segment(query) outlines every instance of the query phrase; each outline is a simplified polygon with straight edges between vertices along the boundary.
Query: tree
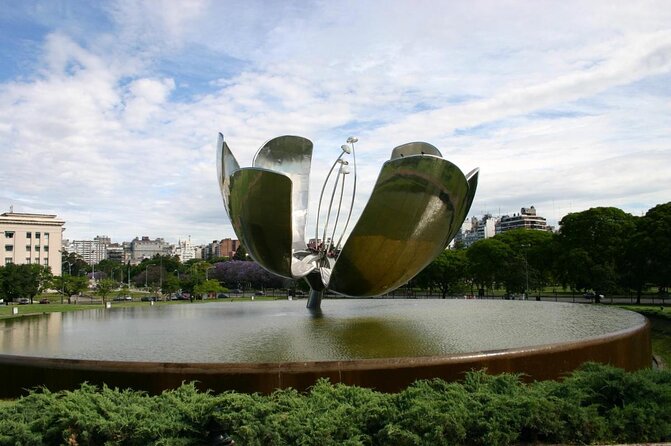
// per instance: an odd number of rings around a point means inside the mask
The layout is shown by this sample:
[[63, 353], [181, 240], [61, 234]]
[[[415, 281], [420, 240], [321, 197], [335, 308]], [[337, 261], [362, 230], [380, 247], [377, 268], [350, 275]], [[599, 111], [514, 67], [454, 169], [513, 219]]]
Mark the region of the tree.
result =
[[111, 279], [103, 279], [98, 282], [96, 291], [98, 295], [100, 295], [104, 304], [105, 304], [107, 296], [117, 287], [117, 283]]
[[31, 299], [31, 304], [34, 297], [47, 287], [51, 280], [52, 276], [48, 267], [34, 264], [20, 265], [9, 263], [3, 269], [3, 278], [2, 283], [3, 293], [7, 299], [16, 300], [23, 297]]
[[73, 276], [79, 276], [82, 271], [87, 271], [89, 267], [87, 263], [77, 254], [72, 252], [68, 252], [62, 251], [62, 261], [61, 270], [64, 274], [66, 272]]
[[[576, 213], [567, 214], [560, 222], [561, 227], [558, 238], [563, 252], [570, 253], [577, 249], [583, 250], [582, 256], [586, 255], [587, 259], [581, 259], [584, 266], [588, 268], [586, 272], [589, 282], [584, 285], [586, 289], [593, 288], [596, 292], [614, 292], [617, 281], [617, 265], [621, 263], [621, 259], [624, 255], [624, 248], [627, 240], [634, 232], [636, 228], [636, 219], [631, 215], [619, 209], [611, 207], [599, 207]], [[565, 261], [564, 266], [571, 267]], [[576, 284], [576, 280], [570, 280]]]
[[246, 261], [251, 260], [249, 256], [245, 247], [241, 244], [240, 244], [233, 257], [232, 256], [232, 260]]
[[508, 262], [508, 277], [506, 286], [511, 292], [527, 291], [534, 289], [538, 291], [537, 300], [540, 300], [540, 293], [543, 288], [552, 281], [555, 260], [557, 253], [557, 245], [555, 237], [552, 233], [545, 231], [522, 229], [516, 229], [498, 234], [494, 238], [507, 244], [510, 248], [513, 255]]
[[163, 294], [169, 294], [174, 293], [180, 289], [180, 282], [178, 278], [174, 275], [170, 275], [164, 278], [161, 290]]
[[[51, 287], [61, 293], [63, 297], [67, 296], [69, 304], [71, 295], [77, 294], [87, 289], [88, 285], [88, 279], [83, 276], [73, 276], [65, 274], [66, 275], [53, 277], [51, 283]], [[64, 301], [61, 298], [61, 303]]]
[[507, 244], [495, 238], [491, 238], [478, 241], [471, 246], [467, 251], [466, 255], [468, 260], [470, 276], [480, 289], [491, 288], [496, 283], [504, 283], [508, 269], [508, 264], [509, 260], [512, 255], [512, 250]]
[[210, 279], [205, 281], [194, 286], [193, 293], [198, 295], [214, 293], [221, 292], [225, 290], [219, 283], [218, 280]]
[[671, 284], [671, 202], [665, 204], [661, 204], [649, 210], [642, 219], [638, 231], [641, 235], [641, 249], [643, 249], [646, 255], [643, 261], [649, 266], [649, 272], [648, 277], [651, 282], [659, 287], [660, 291], [667, 292]]
[[463, 289], [467, 275], [468, 263], [465, 250], [445, 250], [417, 276], [417, 283], [431, 288], [436, 287], [441, 291], [443, 300], [448, 294], [452, 295]]

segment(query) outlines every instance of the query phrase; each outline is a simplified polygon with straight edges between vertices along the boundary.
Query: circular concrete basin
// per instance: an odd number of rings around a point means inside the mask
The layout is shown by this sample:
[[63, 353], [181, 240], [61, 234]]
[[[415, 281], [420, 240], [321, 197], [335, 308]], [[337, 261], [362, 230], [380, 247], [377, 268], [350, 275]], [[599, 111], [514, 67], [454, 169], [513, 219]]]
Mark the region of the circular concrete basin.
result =
[[119, 387], [129, 387], [155, 392], [178, 386], [184, 381], [197, 380], [202, 389], [270, 392], [281, 387], [307, 388], [320, 378], [395, 392], [419, 378], [459, 379], [466, 370], [486, 368], [491, 372], [522, 372], [530, 379], [558, 378], [587, 361], [605, 362], [630, 370], [651, 366], [650, 328], [646, 318], [636, 313], [606, 306], [530, 301], [341, 299], [324, 301], [321, 314], [307, 312], [304, 301], [217, 302], [201, 304], [138, 306], [51, 314], [0, 321], [0, 374], [4, 379], [0, 396], [14, 396], [41, 384], [54, 390], [77, 387], [82, 381]]

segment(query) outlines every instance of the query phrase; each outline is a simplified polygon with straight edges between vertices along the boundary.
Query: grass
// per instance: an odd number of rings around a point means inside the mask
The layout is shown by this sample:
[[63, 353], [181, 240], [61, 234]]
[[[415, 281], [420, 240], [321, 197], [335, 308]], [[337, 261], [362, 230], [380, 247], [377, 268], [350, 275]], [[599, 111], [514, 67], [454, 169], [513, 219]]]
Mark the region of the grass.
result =
[[662, 365], [666, 368], [671, 368], [671, 309], [659, 306], [626, 305], [622, 305], [621, 308], [632, 310], [644, 315], [650, 320], [652, 327], [652, 344], [653, 354], [662, 361]]
[[[60, 296], [55, 296], [51, 295], [50, 300], [55, 303], [43, 304], [39, 304], [40, 296], [34, 299], [35, 304], [19, 305], [12, 304], [8, 305], [0, 305], [0, 320], [15, 317], [21, 317], [27, 315], [45, 314], [49, 313], [88, 310], [102, 307], [102, 300], [98, 297], [93, 297], [93, 301], [86, 297], [80, 297], [77, 304], [57, 303], [55, 302], [60, 302]], [[188, 300], [166, 301], [161, 301], [155, 302], [155, 305], [196, 304], [212, 302], [234, 302], [251, 301], [251, 296], [244, 297], [233, 297], [226, 299], [215, 299], [195, 300], [192, 302]], [[106, 300], [112, 302], [113, 308], [119, 308], [150, 305], [150, 303], [137, 300], [131, 301], [113, 301], [111, 297]], [[271, 300], [286, 299], [286, 296], [254, 296], [254, 300], [265, 301]], [[19, 308], [19, 315], [13, 315], [12, 313], [12, 308]]]

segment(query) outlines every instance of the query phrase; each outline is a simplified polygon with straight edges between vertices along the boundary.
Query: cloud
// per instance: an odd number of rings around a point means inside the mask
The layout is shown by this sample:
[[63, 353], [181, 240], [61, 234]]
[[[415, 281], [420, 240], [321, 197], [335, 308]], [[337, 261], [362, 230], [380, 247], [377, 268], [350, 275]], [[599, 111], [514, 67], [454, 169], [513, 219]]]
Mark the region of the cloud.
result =
[[658, 167], [667, 162], [671, 137], [667, 120], [671, 96], [671, 35], [671, 10], [662, 2], [613, 6], [609, 3], [507, 4], [483, 1], [464, 4], [412, 4], [405, 2], [186, 2], [123, 0], [89, 10], [81, 19], [69, 11], [24, 7], [11, 13], [48, 31], [33, 38], [42, 53], [11, 54], [28, 69], [15, 78], [0, 80], [0, 176], [14, 180], [0, 191], [0, 206], [14, 205], [17, 210], [56, 213], [67, 220], [66, 238], [89, 238], [102, 233], [122, 241], [138, 235], [161, 236], [174, 241], [189, 234], [199, 243], [232, 235], [216, 184], [214, 143], [221, 130], [241, 164], [249, 165], [256, 150], [274, 135], [293, 134], [309, 137], [315, 144], [310, 200], [312, 225], [322, 180], [347, 136], [358, 135], [359, 186], [353, 221], [364, 206], [381, 167], [395, 145], [420, 139], [434, 144], [464, 171], [480, 165], [482, 177], [472, 212], [517, 212], [519, 207], [535, 204], [539, 213], [558, 218], [567, 211], [607, 203], [638, 209], [666, 201], [671, 186]]

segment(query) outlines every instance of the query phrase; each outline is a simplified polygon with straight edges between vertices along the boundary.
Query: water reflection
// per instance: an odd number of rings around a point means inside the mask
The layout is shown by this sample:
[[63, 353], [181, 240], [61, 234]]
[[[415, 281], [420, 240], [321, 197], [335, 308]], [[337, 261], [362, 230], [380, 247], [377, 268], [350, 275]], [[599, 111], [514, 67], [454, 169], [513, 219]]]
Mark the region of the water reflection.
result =
[[307, 312], [302, 301], [248, 302], [223, 302], [193, 305], [164, 305], [103, 309], [0, 320], [0, 346], [4, 354], [93, 359], [181, 362], [260, 362], [342, 360], [361, 358], [444, 355], [573, 341], [603, 335], [644, 323], [644, 317], [632, 312], [600, 306], [542, 302], [439, 300], [332, 300], [320, 313]]

